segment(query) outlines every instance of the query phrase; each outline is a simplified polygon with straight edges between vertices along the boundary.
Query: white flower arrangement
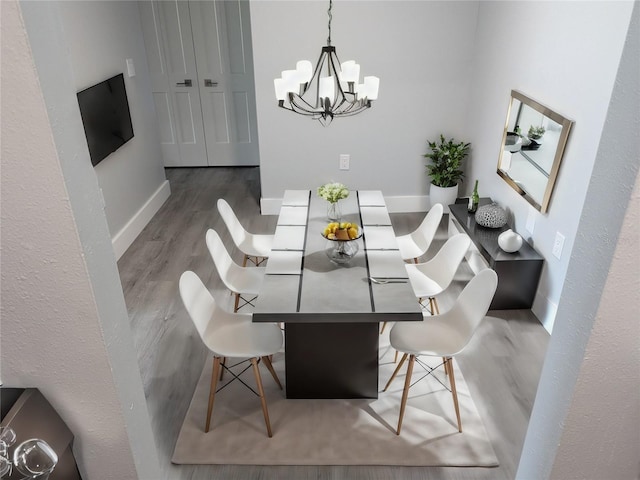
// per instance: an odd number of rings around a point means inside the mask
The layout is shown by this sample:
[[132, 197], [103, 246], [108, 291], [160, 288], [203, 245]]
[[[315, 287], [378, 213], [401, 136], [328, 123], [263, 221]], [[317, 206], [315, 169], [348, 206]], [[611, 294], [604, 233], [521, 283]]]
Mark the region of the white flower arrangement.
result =
[[349, 189], [342, 183], [335, 182], [333, 183], [328, 183], [317, 188], [317, 195], [331, 203], [335, 203], [342, 199], [348, 198], [349, 194]]

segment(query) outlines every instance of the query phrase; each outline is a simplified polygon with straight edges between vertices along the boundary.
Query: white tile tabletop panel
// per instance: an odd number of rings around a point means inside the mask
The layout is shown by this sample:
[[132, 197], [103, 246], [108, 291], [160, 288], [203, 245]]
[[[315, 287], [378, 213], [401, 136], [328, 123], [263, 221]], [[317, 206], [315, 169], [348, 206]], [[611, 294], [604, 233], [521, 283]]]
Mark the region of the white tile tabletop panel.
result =
[[368, 225], [379, 226], [381, 225], [388, 226], [392, 225], [390, 217], [388, 212], [385, 207], [375, 206], [370, 207], [362, 206], [360, 210], [362, 222], [363, 225]]
[[393, 228], [390, 226], [364, 226], [363, 228], [365, 240], [365, 248], [368, 250], [398, 250], [398, 246]]
[[267, 275], [301, 275], [302, 251], [284, 251], [272, 250], [267, 263], [266, 272]]
[[403, 260], [398, 250], [368, 250], [367, 252], [369, 269], [369, 276], [376, 278], [408, 278], [408, 274]]
[[277, 225], [275, 232], [272, 250], [297, 250], [302, 251], [304, 248], [304, 243], [306, 228], [305, 226]]
[[282, 202], [282, 206], [308, 206], [309, 202], [309, 198], [310, 190], [286, 190]]
[[280, 212], [277, 224], [280, 225], [299, 225], [303, 226], [307, 224], [307, 219], [308, 207], [296, 206], [282, 206]]
[[386, 206], [384, 198], [381, 191], [367, 191], [359, 190], [358, 193], [358, 198], [360, 206]]

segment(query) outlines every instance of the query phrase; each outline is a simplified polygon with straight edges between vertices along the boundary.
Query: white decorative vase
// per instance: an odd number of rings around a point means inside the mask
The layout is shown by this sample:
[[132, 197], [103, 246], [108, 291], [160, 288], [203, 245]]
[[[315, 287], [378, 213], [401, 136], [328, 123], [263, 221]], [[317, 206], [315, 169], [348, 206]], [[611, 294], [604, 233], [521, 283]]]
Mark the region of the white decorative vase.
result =
[[498, 237], [498, 244], [502, 250], [508, 253], [513, 253], [518, 251], [521, 247], [523, 243], [522, 237], [517, 233], [510, 229], [508, 229], [500, 234]]
[[451, 187], [441, 187], [431, 184], [430, 187], [430, 192], [429, 196], [431, 207], [438, 203], [442, 204], [444, 208], [444, 213], [449, 213], [449, 208], [447, 207], [451, 204], [454, 204], [458, 194], [458, 185]]

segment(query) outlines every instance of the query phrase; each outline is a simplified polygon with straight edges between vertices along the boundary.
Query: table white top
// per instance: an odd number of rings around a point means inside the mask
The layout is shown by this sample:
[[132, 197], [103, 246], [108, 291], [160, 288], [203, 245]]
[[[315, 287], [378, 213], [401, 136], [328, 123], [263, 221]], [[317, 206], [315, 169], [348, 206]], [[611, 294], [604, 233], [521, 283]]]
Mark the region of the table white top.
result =
[[[254, 311], [254, 321], [273, 321], [274, 315], [284, 315], [281, 321], [291, 321], [290, 314], [295, 317], [314, 318], [330, 315], [334, 319], [365, 321], [378, 321], [406, 319], [415, 320], [422, 318], [421, 309], [409, 283], [382, 193], [378, 191], [352, 191], [348, 198], [340, 201], [343, 222], [357, 223], [363, 230], [363, 236], [357, 240], [360, 249], [348, 264], [338, 265], [331, 262], [325, 252], [328, 241], [321, 233], [329, 222], [327, 218], [327, 202], [310, 191], [286, 191], [275, 234], [274, 247], [267, 263], [265, 280]], [[407, 282], [380, 284], [371, 282], [370, 277], [407, 279]]]

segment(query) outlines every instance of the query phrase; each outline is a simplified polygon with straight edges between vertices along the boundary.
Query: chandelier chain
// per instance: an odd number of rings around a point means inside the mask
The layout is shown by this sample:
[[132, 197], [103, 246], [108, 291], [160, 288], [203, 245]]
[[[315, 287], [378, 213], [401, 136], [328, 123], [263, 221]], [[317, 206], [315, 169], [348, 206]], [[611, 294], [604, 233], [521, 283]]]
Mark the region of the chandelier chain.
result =
[[329, 3], [329, 7], [327, 11], [328, 15], [328, 34], [327, 45], [330, 46], [331, 44], [331, 31], [332, 11], [331, 13], [332, 7], [332, 0], [330, 0]]

